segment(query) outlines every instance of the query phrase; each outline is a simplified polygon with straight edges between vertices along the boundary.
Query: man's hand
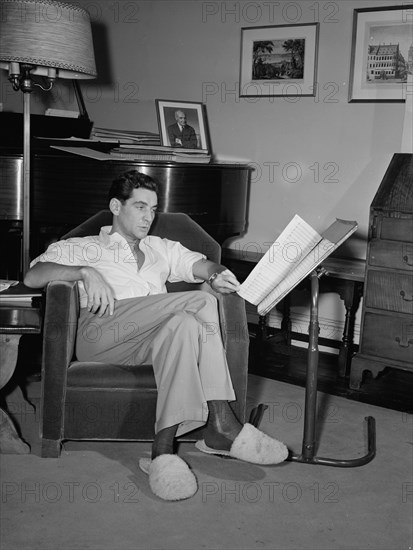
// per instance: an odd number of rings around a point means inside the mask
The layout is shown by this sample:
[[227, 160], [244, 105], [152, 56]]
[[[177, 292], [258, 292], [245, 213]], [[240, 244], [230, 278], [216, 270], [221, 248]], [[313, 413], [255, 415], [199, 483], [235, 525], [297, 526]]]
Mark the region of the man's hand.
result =
[[229, 269], [225, 269], [225, 270], [218, 274], [216, 278], [212, 281], [211, 286], [214, 290], [222, 294], [227, 294], [239, 291], [240, 286], [239, 282], [235, 276]]
[[87, 309], [101, 317], [108, 311], [109, 315], [112, 315], [114, 311], [114, 298], [112, 290], [102, 275], [95, 269], [91, 267], [81, 267], [81, 274], [88, 300], [87, 305]]
[[88, 298], [87, 309], [94, 313], [98, 313], [99, 317], [103, 316], [107, 310], [111, 316], [114, 311], [114, 296], [111, 288], [103, 277], [95, 268], [86, 266], [76, 266], [59, 264], [52, 262], [43, 262], [39, 261], [27, 272], [23, 283], [32, 288], [43, 288], [51, 281], [82, 281]]

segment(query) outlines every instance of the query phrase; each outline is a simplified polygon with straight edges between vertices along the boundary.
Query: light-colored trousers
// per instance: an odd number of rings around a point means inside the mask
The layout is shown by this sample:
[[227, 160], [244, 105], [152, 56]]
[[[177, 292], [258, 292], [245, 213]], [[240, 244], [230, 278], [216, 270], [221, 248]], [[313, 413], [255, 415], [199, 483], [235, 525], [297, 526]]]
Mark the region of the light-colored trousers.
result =
[[208, 413], [207, 401], [214, 400], [234, 401], [235, 397], [220, 332], [217, 299], [205, 291], [185, 291], [116, 301], [114, 314], [99, 317], [83, 308], [80, 314], [76, 344], [76, 354], [79, 361], [95, 361], [109, 363], [133, 365], [152, 364], [158, 392], [156, 415], [155, 433], [165, 428], [178, 424], [177, 437], [201, 426], [207, 421]]

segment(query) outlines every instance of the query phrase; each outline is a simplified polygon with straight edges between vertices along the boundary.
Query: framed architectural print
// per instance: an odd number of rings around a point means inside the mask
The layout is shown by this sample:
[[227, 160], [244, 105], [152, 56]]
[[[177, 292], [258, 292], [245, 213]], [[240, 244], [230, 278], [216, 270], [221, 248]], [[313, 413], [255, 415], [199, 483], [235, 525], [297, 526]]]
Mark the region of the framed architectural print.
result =
[[197, 150], [207, 153], [211, 152], [205, 106], [201, 103], [181, 101], [165, 100], [157, 99], [156, 104], [159, 130], [162, 145], [177, 148]]
[[241, 29], [241, 58], [239, 92], [239, 97], [300, 96], [316, 96], [316, 83], [319, 23], [313, 23], [308, 24], [271, 26], [245, 28]]
[[400, 6], [358, 9], [354, 10], [353, 25], [353, 34], [349, 88], [349, 102], [405, 102], [406, 94], [407, 73], [412, 70], [413, 58], [413, 3]]

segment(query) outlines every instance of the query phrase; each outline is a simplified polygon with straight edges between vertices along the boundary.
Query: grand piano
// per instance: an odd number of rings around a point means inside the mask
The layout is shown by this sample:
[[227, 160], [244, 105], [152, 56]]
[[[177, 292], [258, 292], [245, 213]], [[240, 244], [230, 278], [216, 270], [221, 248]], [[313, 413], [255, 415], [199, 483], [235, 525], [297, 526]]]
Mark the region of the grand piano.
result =
[[[159, 184], [159, 210], [166, 212], [186, 212], [221, 244], [228, 238], [242, 234], [246, 229], [250, 174], [250, 165], [213, 162], [209, 164], [118, 160], [101, 161], [52, 149], [46, 140], [32, 140], [31, 179], [30, 257], [35, 257], [44, 250], [45, 246], [98, 211], [107, 208], [107, 194], [112, 180], [124, 171], [136, 169], [154, 178]], [[2, 263], [0, 278], [21, 278], [20, 257], [21, 225], [23, 214], [22, 199], [23, 161], [22, 150], [2, 145], [0, 149], [0, 172], [1, 176], [0, 205], [1, 255], [7, 260]]]

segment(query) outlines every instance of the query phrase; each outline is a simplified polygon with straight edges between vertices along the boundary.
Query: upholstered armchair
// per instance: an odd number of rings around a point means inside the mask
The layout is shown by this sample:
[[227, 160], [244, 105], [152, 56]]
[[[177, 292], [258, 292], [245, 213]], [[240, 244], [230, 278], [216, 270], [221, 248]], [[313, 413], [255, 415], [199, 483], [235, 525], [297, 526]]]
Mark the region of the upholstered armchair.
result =
[[[55, 281], [48, 284], [46, 292], [42, 366], [41, 419], [42, 457], [59, 457], [62, 440], [120, 440], [151, 441], [154, 436], [155, 410], [157, 394], [155, 381], [151, 365], [130, 366], [92, 362], [78, 362], [74, 354], [79, 305], [77, 283]], [[249, 340], [244, 301], [235, 294], [221, 295], [214, 293], [218, 298], [222, 335], [237, 400], [231, 405], [238, 418], [244, 423], [245, 418]], [[203, 253], [212, 261], [221, 262], [221, 247], [198, 224], [184, 213], [158, 213], [151, 229], [152, 234], [178, 241], [189, 248]], [[62, 238], [77, 237], [98, 234], [101, 226], [111, 225], [112, 216], [109, 211], [101, 211]], [[213, 292], [207, 284], [169, 283], [168, 292], [201, 289]], [[202, 428], [185, 435], [184, 441], [202, 438]]]

